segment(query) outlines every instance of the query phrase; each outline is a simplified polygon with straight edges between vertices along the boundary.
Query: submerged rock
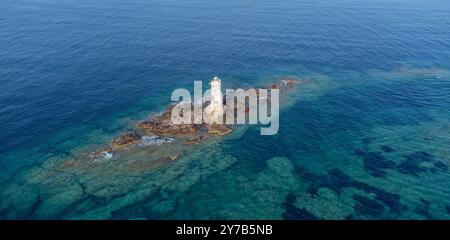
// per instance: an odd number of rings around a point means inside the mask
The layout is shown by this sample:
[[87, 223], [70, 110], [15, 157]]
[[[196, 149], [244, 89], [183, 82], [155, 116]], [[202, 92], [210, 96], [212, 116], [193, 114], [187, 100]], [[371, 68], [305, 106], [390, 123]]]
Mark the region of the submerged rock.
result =
[[96, 151], [89, 154], [89, 158], [90, 158], [96, 162], [100, 162], [102, 161], [111, 159], [113, 156], [114, 155], [110, 152], [114, 150], [113, 149], [112, 147], [105, 147], [101, 149]]
[[288, 87], [294, 86], [297, 82], [298, 81], [293, 79], [287, 78], [283, 79], [280, 80], [280, 85], [285, 86], [290, 86]]
[[165, 165], [183, 156], [183, 153], [179, 152], [172, 154], [154, 159], [152, 159], [145, 161], [136, 161], [129, 163], [124, 166], [124, 170], [128, 172], [147, 172]]
[[[33, 215], [34, 211], [41, 205], [41, 200], [38, 189], [31, 185], [27, 185], [11, 184], [1, 193], [0, 198], [0, 215], [2, 219], [26, 219]], [[7, 210], [9, 209], [14, 209], [11, 211]]]
[[107, 151], [99, 151], [101, 152], [96, 152], [90, 155], [91, 158], [96, 162], [100, 162], [111, 159], [113, 156], [113, 154]]
[[209, 137], [206, 135], [198, 135], [200, 136], [196, 136], [188, 139], [185, 143], [185, 145], [188, 145], [197, 144], [203, 141]]
[[183, 153], [182, 152], [178, 152], [176, 153], [169, 156], [169, 157], [171, 160], [175, 160], [183, 156]]
[[280, 79], [279, 83], [272, 84], [270, 87], [270, 88], [275, 89], [280, 89], [281, 91], [286, 90], [293, 87], [298, 83], [302, 81], [301, 80], [292, 78], [283, 78], [281, 79]]

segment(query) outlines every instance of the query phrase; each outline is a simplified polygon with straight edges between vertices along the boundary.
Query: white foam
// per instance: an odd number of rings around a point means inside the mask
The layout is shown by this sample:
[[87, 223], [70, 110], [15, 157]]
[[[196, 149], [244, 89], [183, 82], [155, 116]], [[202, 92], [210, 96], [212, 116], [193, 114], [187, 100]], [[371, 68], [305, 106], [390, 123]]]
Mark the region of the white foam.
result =
[[99, 153], [99, 156], [93, 160], [96, 162], [100, 162], [111, 159], [113, 156], [113, 154], [106, 151], [102, 151], [104, 152]]
[[160, 145], [166, 143], [170, 143], [174, 141], [176, 139], [170, 138], [165, 138], [155, 135], [151, 135], [153, 136], [143, 136], [140, 141], [138, 145], [141, 146], [158, 145]]

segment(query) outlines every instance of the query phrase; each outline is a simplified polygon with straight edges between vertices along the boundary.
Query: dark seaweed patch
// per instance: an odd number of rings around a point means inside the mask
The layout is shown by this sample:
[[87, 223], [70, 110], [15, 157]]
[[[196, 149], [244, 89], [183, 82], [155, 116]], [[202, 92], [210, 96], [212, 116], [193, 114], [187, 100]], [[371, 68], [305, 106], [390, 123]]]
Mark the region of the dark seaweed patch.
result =
[[387, 145], [382, 145], [378, 148], [383, 152], [373, 151], [368, 151], [368, 145], [372, 143], [373, 138], [368, 137], [361, 140], [364, 146], [363, 148], [358, 149], [354, 150], [355, 154], [363, 158], [363, 166], [365, 171], [372, 176], [377, 177], [382, 177], [386, 175], [385, 169], [395, 169], [399, 172], [405, 174], [417, 176], [421, 173], [425, 172], [430, 171], [434, 173], [439, 172], [448, 172], [448, 166], [442, 162], [438, 161], [433, 164], [433, 167], [427, 168], [420, 165], [423, 163], [432, 161], [434, 156], [428, 152], [420, 151], [415, 152], [402, 156], [406, 159], [402, 162], [397, 165], [394, 161], [388, 160], [383, 156], [382, 152], [388, 153], [394, 152], [395, 149]]
[[62, 218], [66, 218], [69, 216], [83, 213], [83, 212], [91, 210], [95, 208], [104, 204], [106, 200], [97, 196], [89, 194], [87, 194], [87, 196], [81, 199], [71, 203], [65, 207], [63, 211], [59, 214], [61, 219]]
[[382, 145], [381, 147], [380, 145], [380, 149], [384, 152], [389, 153], [394, 152], [394, 149], [391, 147], [386, 145]]
[[447, 172], [448, 170], [448, 166], [442, 162], [441, 161], [437, 161], [437, 163], [436, 161], [431, 169], [432, 172], [435, 173], [440, 171], [443, 172]]
[[356, 204], [354, 208], [357, 213], [361, 215], [368, 215], [376, 217], [382, 214], [384, 209], [384, 206], [380, 203], [379, 202], [360, 195], [354, 195], [353, 198], [356, 202]]
[[318, 218], [304, 209], [298, 208], [294, 205], [296, 198], [293, 194], [289, 194], [285, 197], [285, 201], [284, 205], [285, 211], [282, 215], [283, 218], [287, 220], [317, 220]]
[[356, 155], [361, 156], [363, 156], [369, 151], [365, 148], [358, 148], [360, 149], [356, 149], [354, 152]]
[[431, 161], [433, 156], [429, 153], [421, 151], [417, 152], [415, 152], [405, 156], [406, 159], [410, 160], [414, 160], [420, 162], [427, 162]]
[[391, 193], [384, 190], [380, 188], [375, 187], [359, 181], [353, 180], [350, 185], [350, 186], [364, 191], [367, 193], [372, 193], [376, 195], [375, 199], [376, 199], [382, 202], [387, 206], [388, 206], [391, 211], [397, 214], [398, 214], [407, 209], [407, 207], [400, 202], [400, 196], [397, 194]]
[[413, 211], [416, 213], [426, 217], [427, 219], [431, 219], [433, 218], [429, 212], [430, 204], [430, 202], [426, 200], [422, 199], [420, 199], [421, 203], [421, 205], [417, 206], [415, 210]]
[[351, 187], [354, 183], [354, 181], [347, 175], [340, 170], [338, 169], [333, 169], [328, 172], [329, 175], [322, 180], [322, 184], [323, 186], [334, 190], [335, 192], [339, 194], [341, 192], [343, 188], [347, 187]]
[[349, 215], [344, 219], [347, 220], [355, 220], [354, 216], [350, 214], [351, 215]]
[[338, 169], [333, 169], [328, 172], [328, 175], [322, 176], [316, 175], [311, 173], [303, 168], [296, 168], [297, 173], [312, 184], [309, 187], [308, 192], [312, 194], [316, 194], [318, 189], [324, 187], [334, 190], [336, 193], [340, 194], [343, 188], [352, 187], [363, 191], [367, 193], [375, 194], [375, 199], [382, 203], [389, 208], [390, 211], [396, 214], [399, 214], [408, 208], [400, 202], [400, 196], [397, 194], [391, 193], [379, 188], [369, 185], [365, 183], [352, 178], [344, 173]]
[[373, 152], [367, 151], [363, 149], [357, 149], [354, 153], [363, 158], [363, 164], [364, 170], [372, 176], [377, 177], [382, 177], [386, 175], [385, 169], [390, 169], [395, 168], [395, 162], [388, 160], [383, 156], [381, 152]]
[[362, 139], [362, 143], [367, 145], [371, 143], [372, 143], [372, 142], [374, 139], [370, 137], [367, 137]]
[[432, 167], [428, 167], [428, 168], [421, 166], [422, 163], [427, 162], [433, 161], [434, 156], [431, 154], [426, 152], [422, 152], [418, 151], [420, 152], [416, 152], [403, 156], [406, 160], [401, 163], [397, 166], [397, 170], [402, 173], [417, 176], [421, 173], [428, 171], [431, 171], [432, 173], [443, 172], [448, 172], [448, 166], [441, 161], [435, 161]]
[[287, 220], [318, 220], [318, 218], [313, 215], [305, 210], [303, 209], [298, 208], [294, 207], [286, 207], [286, 211], [282, 214], [282, 217]]
[[400, 195], [388, 192], [378, 188], [376, 189], [372, 189], [372, 192], [376, 194], [376, 199], [383, 202], [384, 204], [390, 208], [391, 212], [395, 212], [393, 213], [399, 214], [404, 211], [408, 208], [400, 202]]
[[[115, 220], [135, 218], [137, 216], [144, 217], [149, 220], [166, 219], [168, 214], [169, 216], [171, 212], [177, 212], [176, 207], [168, 212], [164, 213], [157, 212], [151, 207], [159, 204], [167, 198], [162, 194], [161, 190], [148, 195], [142, 199], [132, 204], [123, 207], [116, 210], [111, 213], [112, 217], [111, 218]], [[171, 191], [165, 190], [165, 194], [171, 197]]]
[[432, 155], [426, 152], [414, 152], [414, 153], [403, 156], [406, 160], [401, 163], [397, 166], [398, 171], [405, 174], [413, 175], [418, 176], [419, 174], [427, 171], [427, 169], [419, 165], [422, 163], [431, 161], [432, 157]]
[[29, 211], [26, 215], [27, 216], [23, 218], [26, 219], [33, 219], [33, 216], [37, 209], [41, 206], [42, 202], [42, 200], [40, 195], [38, 195], [35, 201]]
[[338, 194], [340, 193], [342, 189], [350, 185], [350, 179], [343, 173], [338, 169], [333, 169], [329, 171], [327, 176], [323, 177], [318, 175], [313, 174], [305, 169], [296, 169], [298, 174], [304, 179], [305, 179], [312, 184], [308, 188], [308, 192], [313, 195], [317, 195], [317, 190], [322, 187], [326, 187], [331, 189]]

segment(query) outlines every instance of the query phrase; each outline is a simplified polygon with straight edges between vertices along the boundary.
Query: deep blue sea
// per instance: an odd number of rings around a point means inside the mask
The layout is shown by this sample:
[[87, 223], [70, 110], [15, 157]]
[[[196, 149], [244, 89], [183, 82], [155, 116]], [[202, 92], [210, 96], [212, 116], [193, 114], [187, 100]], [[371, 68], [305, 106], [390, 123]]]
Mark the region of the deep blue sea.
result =
[[[0, 9], [0, 219], [450, 219], [450, 2], [446, 0], [271, 0], [127, 0], [1, 0]], [[178, 147], [184, 156], [154, 169], [155, 155], [168, 150], [131, 150], [99, 163], [91, 163], [83, 154], [106, 144], [140, 120], [170, 104], [170, 94], [176, 88], [192, 86], [194, 80], [201, 80], [206, 84], [215, 74], [221, 78], [224, 86], [253, 86], [287, 76], [302, 79], [297, 91], [282, 107], [280, 114], [280, 132], [273, 136], [260, 136], [258, 126], [245, 126], [224, 137], [214, 137], [194, 147]]]

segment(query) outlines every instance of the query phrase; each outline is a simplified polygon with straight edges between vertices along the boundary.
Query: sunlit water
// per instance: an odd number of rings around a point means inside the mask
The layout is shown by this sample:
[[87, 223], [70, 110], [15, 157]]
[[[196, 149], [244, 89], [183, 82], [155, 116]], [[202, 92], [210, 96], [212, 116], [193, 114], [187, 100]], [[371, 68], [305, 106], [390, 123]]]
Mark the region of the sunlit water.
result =
[[[343, 1], [284, 0], [280, 1], [168, 0], [80, 0], [1, 0], [0, 9], [0, 219], [345, 219], [450, 219], [450, 213], [450, 22], [448, 1], [393, 0]], [[229, 136], [211, 138], [199, 145], [187, 147], [175, 142], [161, 144], [142, 144], [86, 167], [78, 158], [79, 154], [106, 144], [149, 114], [162, 110], [170, 101], [170, 91], [180, 87], [191, 87], [194, 80], [208, 81], [218, 74], [226, 87], [248, 87], [274, 81], [282, 76], [294, 76], [302, 79], [298, 91], [285, 102], [280, 114], [280, 132], [274, 136], [259, 136], [259, 127], [240, 127]], [[169, 163], [153, 157], [171, 151], [183, 151], [183, 157]]]

